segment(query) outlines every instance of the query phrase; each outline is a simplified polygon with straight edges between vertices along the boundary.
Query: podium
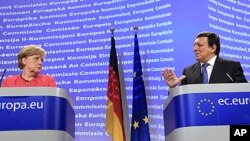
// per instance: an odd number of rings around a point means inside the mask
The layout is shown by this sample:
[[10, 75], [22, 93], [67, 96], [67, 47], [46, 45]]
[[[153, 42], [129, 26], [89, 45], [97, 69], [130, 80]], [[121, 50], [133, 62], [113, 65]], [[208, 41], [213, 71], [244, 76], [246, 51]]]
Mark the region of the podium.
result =
[[199, 84], [185, 85], [170, 89], [170, 94], [167, 99], [164, 105], [164, 124], [165, 140], [168, 141], [230, 141], [230, 125], [250, 125], [250, 84], [246, 83], [228, 83], [226, 84]]
[[3, 88], [0, 88], [0, 140], [5, 141], [74, 141], [75, 125], [75, 113], [73, 109], [73, 103], [71, 98], [64, 89], [52, 87], [7, 87]]

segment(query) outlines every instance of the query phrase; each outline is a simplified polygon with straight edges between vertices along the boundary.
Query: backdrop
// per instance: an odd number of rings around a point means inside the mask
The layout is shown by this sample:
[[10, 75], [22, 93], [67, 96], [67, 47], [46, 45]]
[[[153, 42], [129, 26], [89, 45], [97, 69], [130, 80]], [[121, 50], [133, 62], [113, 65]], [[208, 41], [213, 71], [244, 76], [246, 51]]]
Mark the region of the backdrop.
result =
[[111, 45], [110, 40], [111, 35], [110, 30], [111, 26], [115, 28], [116, 47], [118, 56], [119, 68], [122, 90], [126, 134], [129, 136], [131, 117], [132, 100], [134, 32], [133, 27], [138, 26], [138, 37], [145, 83], [150, 124], [151, 141], [164, 141], [163, 106], [166, 99], [168, 89], [161, 75], [162, 70], [166, 67], [170, 67], [175, 70], [178, 76], [180, 76], [183, 68], [195, 62], [193, 50], [193, 43], [197, 33], [203, 31], [213, 31], [219, 34], [221, 38], [221, 57], [227, 58], [240, 61], [245, 72], [247, 79], [250, 80], [250, 12], [250, 0], [225, 0], [221, 1], [213, 0], [195, 0], [191, 1], [171, 0], [111, 0], [107, 1], [97, 0], [93, 1], [87, 0], [21, 0], [1, 0], [0, 5], [0, 76], [5, 69], [7, 69], [5, 76], [20, 74], [20, 71], [17, 66], [17, 53], [24, 45], [33, 44], [37, 44], [43, 47], [47, 52], [47, 58], [44, 63], [43, 73], [52, 75], [58, 83], [58, 86], [67, 90], [73, 99], [75, 104], [74, 108], [76, 112], [76, 141], [95, 141], [99, 140], [106, 141], [111, 141], [110, 137], [105, 133], [105, 121], [107, 86], [108, 76], [109, 54]]

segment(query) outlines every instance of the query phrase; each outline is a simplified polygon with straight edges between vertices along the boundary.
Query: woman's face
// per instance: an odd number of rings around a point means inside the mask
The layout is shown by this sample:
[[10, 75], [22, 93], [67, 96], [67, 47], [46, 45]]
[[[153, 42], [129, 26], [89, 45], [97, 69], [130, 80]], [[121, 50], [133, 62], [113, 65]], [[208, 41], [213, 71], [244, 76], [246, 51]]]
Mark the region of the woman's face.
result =
[[26, 71], [33, 73], [37, 73], [37, 74], [41, 72], [43, 62], [44, 58], [43, 56], [39, 55], [31, 55], [33, 56], [28, 56], [22, 59], [22, 61], [24, 65], [24, 66], [23, 70]]

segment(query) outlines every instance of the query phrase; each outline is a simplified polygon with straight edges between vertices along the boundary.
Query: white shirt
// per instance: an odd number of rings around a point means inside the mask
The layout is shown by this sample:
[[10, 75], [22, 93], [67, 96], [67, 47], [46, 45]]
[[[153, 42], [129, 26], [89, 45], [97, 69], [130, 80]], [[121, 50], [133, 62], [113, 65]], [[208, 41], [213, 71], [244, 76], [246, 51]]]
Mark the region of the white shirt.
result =
[[[207, 73], [208, 73], [208, 83], [210, 79], [211, 74], [215, 63], [215, 60], [216, 60], [217, 56], [215, 56], [209, 60], [207, 63], [209, 64], [206, 69], [207, 69]], [[204, 64], [204, 63], [201, 63], [201, 66], [202, 66], [202, 64]], [[202, 72], [202, 69], [201, 69], [201, 72]], [[202, 67], [201, 67], [202, 68]]]

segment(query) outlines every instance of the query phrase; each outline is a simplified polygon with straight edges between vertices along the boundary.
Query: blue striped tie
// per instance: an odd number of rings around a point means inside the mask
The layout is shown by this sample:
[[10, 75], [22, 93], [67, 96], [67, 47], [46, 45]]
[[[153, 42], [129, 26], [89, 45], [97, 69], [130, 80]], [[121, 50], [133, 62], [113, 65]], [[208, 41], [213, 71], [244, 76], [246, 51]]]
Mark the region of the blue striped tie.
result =
[[208, 78], [207, 69], [206, 69], [209, 64], [208, 63], [204, 63], [202, 66], [202, 82], [203, 84], [207, 84], [208, 82]]

